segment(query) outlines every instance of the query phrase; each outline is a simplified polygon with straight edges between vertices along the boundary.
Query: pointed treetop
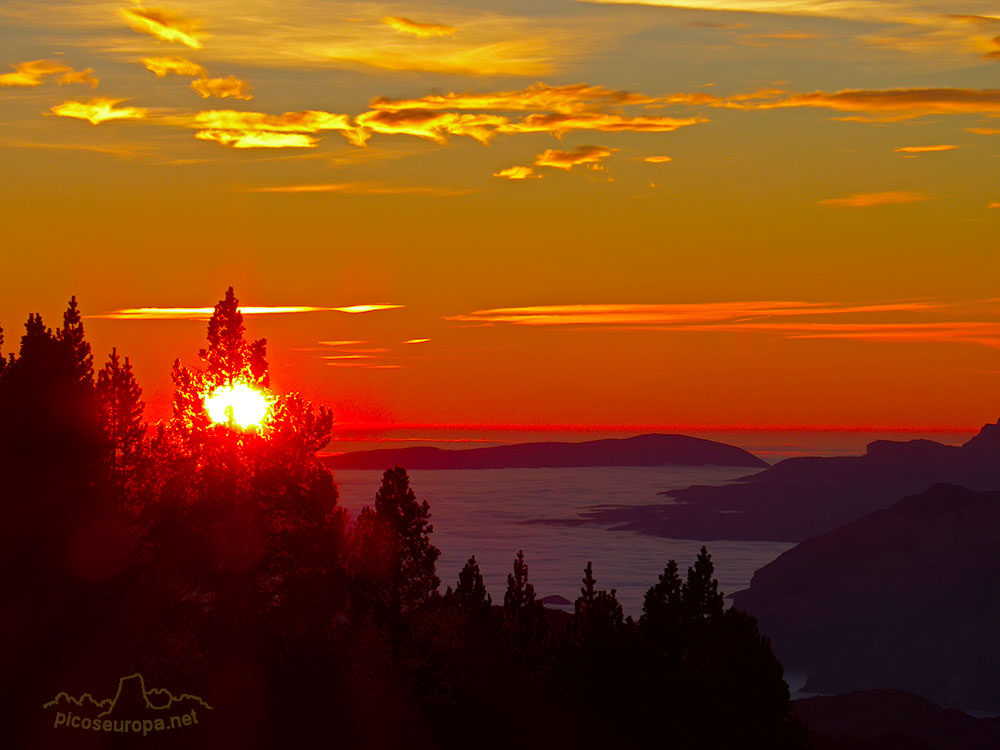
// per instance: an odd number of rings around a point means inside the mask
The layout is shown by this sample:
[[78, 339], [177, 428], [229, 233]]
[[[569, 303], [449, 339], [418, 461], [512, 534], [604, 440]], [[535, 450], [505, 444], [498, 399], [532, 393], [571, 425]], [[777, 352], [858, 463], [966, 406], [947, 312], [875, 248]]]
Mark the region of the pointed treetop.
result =
[[207, 364], [207, 374], [214, 385], [229, 384], [240, 381], [267, 387], [268, 381], [266, 354], [266, 338], [250, 342], [245, 341], [245, 325], [233, 287], [229, 287], [224, 298], [217, 303], [208, 325], [207, 335], [208, 347], [198, 353]]

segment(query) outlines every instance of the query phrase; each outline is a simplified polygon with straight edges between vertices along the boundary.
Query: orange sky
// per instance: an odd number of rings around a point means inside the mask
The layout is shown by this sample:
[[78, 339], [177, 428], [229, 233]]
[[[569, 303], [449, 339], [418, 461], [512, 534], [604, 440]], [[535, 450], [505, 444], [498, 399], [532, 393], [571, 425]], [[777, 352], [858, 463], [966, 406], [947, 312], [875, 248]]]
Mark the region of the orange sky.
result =
[[194, 363], [205, 329], [190, 308], [211, 307], [231, 284], [244, 304], [264, 309], [246, 318], [251, 335], [269, 338], [274, 385], [332, 405], [340, 421], [448, 425], [798, 425], [968, 427], [996, 419], [1000, 358], [1000, 183], [996, 180], [1000, 140], [1000, 16], [987, 0], [698, 0], [634, 3], [500, 1], [377, 3], [307, 0], [142, 4], [116, 0], [37, 0], [0, 6], [0, 139], [4, 290], [0, 312], [9, 351], [28, 312], [41, 311], [54, 324], [71, 293], [79, 297], [100, 358], [114, 345], [132, 357], [156, 418], [167, 408], [171, 361]]

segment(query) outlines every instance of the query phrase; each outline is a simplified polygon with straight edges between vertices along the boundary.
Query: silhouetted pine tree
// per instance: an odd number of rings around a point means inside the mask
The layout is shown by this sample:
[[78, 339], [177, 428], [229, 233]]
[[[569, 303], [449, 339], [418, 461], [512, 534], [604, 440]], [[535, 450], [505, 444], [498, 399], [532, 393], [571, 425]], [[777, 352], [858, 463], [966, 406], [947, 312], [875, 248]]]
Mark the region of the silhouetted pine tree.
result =
[[503, 606], [503, 624], [509, 646], [514, 653], [526, 662], [536, 659], [548, 640], [548, 630], [543, 605], [537, 601], [534, 587], [528, 580], [528, 566], [524, 559], [523, 550], [519, 550], [513, 564], [513, 572], [508, 574]]
[[72, 363], [72, 367], [79, 382], [88, 384], [93, 383], [94, 376], [93, 365], [93, 358], [90, 344], [86, 341], [82, 319], [76, 297], [73, 295], [63, 316], [63, 327], [56, 332], [56, 337], [65, 347]]
[[476, 559], [472, 555], [460, 571], [458, 583], [453, 595], [460, 609], [470, 614], [488, 614], [492, 604], [492, 600], [486, 589], [483, 577]]
[[576, 599], [574, 606], [574, 619], [571, 631], [571, 637], [578, 648], [605, 648], [613, 646], [622, 635], [625, 624], [623, 609], [617, 599], [615, 589], [608, 591], [596, 589], [596, 580], [593, 574], [592, 563], [588, 561], [582, 581], [581, 596]]
[[676, 637], [685, 613], [682, 597], [682, 582], [679, 576], [677, 563], [673, 560], [669, 560], [656, 585], [647, 590], [643, 602], [643, 612], [639, 621], [640, 630], [644, 637], [661, 643], [672, 636]]
[[128, 357], [121, 361], [116, 348], [112, 348], [107, 364], [98, 372], [96, 386], [99, 419], [106, 442], [106, 461], [109, 477], [120, 494], [125, 482], [134, 474], [145, 431], [145, 425], [143, 421], [144, 404], [141, 397], [142, 391], [136, 380]]
[[230, 384], [237, 381], [266, 387], [270, 384], [266, 359], [266, 338], [250, 342], [246, 341], [242, 314], [233, 287], [229, 287], [224, 298], [216, 306], [208, 327], [208, 347], [199, 351], [199, 356], [206, 362], [206, 374], [213, 385]]
[[682, 587], [681, 596], [687, 616], [693, 620], [706, 620], [713, 621], [721, 617], [724, 609], [724, 598], [718, 590], [718, 583], [714, 576], [714, 566], [706, 547], [702, 546], [694, 566], [688, 569], [687, 579]]
[[384, 472], [381, 485], [375, 496], [374, 507], [368, 506], [362, 509], [355, 527], [355, 573], [362, 595], [375, 609], [377, 615], [389, 628], [394, 662], [399, 663], [406, 617], [431, 599], [436, 593], [440, 582], [435, 569], [440, 552], [430, 541], [433, 526], [429, 523], [430, 513], [428, 502], [417, 502], [405, 469], [397, 466]]

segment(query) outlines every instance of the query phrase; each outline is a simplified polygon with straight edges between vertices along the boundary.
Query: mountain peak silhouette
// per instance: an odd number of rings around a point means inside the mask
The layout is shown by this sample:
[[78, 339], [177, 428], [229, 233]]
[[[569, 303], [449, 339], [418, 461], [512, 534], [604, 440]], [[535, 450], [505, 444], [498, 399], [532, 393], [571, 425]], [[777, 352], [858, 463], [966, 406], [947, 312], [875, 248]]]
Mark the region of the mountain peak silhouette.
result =
[[120, 678], [117, 693], [113, 700], [113, 706], [104, 714], [111, 716], [133, 716], [140, 715], [152, 707], [147, 697], [144, 681], [141, 675], [137, 673]]

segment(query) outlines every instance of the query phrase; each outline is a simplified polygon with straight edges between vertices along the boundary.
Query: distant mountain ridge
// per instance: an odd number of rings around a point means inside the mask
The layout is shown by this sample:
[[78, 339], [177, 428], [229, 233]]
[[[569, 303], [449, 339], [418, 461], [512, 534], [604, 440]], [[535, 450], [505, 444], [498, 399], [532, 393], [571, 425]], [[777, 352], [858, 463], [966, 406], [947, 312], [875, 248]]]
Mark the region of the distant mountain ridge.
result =
[[432, 447], [366, 450], [322, 457], [323, 462], [332, 469], [385, 469], [397, 465], [410, 469], [490, 469], [513, 468], [562, 468], [608, 466], [698, 466], [711, 465], [756, 468], [768, 468], [767, 463], [741, 448], [713, 441], [676, 434], [648, 434], [622, 439], [605, 439], [575, 443], [563, 442], [540, 442], [471, 449], [443, 449]]
[[941, 484], [829, 532], [804, 541], [754, 573], [750, 588], [734, 595], [734, 605], [755, 615], [785, 665], [808, 671], [807, 690], [824, 693], [883, 688], [907, 690], [941, 704], [1000, 712], [1000, 599], [996, 595], [996, 576], [1000, 566], [1000, 492], [975, 492], [958, 486]]
[[744, 540], [800, 541], [835, 528], [938, 483], [950, 483], [976, 490], [1000, 489], [1000, 422], [985, 425], [977, 435], [961, 446], [950, 446], [927, 440], [901, 442], [881, 440], [871, 442], [863, 456], [835, 457], [801, 457], [786, 459], [765, 470], [723, 486], [695, 486], [663, 492], [675, 501], [668, 504], [606, 508], [587, 514], [588, 520], [659, 536], [709, 541], [717, 539]]

